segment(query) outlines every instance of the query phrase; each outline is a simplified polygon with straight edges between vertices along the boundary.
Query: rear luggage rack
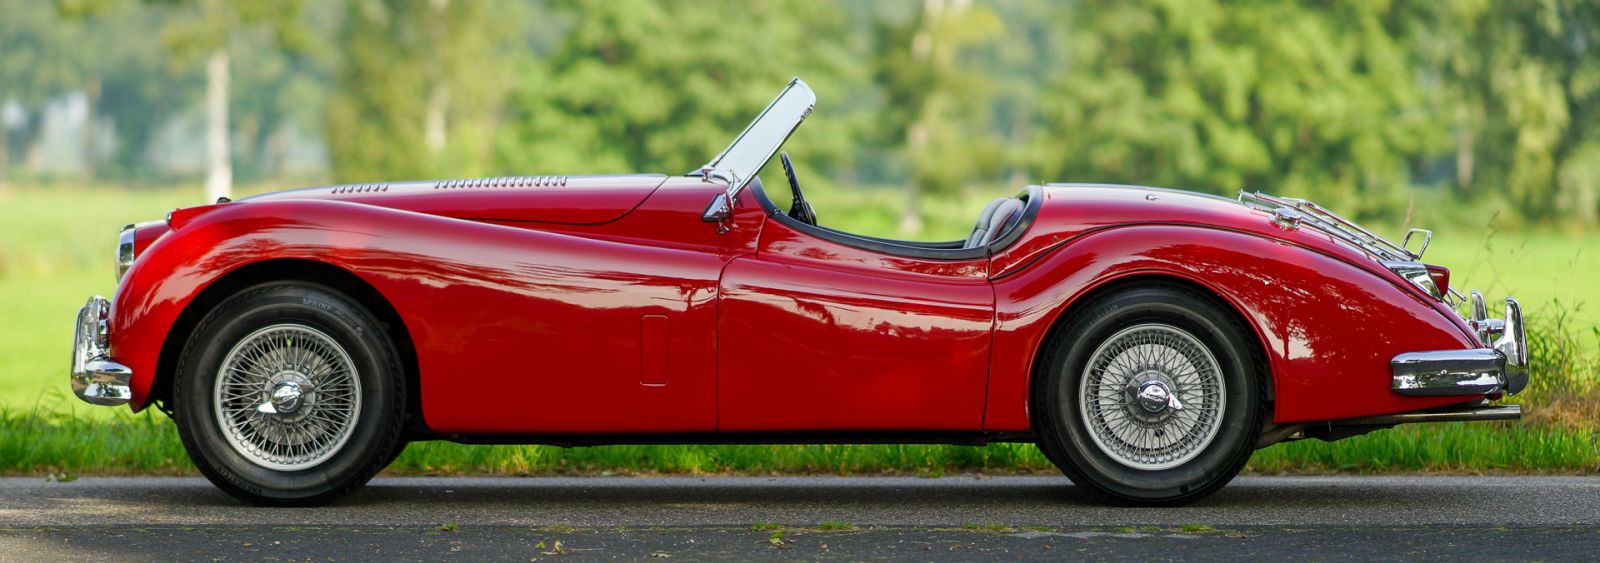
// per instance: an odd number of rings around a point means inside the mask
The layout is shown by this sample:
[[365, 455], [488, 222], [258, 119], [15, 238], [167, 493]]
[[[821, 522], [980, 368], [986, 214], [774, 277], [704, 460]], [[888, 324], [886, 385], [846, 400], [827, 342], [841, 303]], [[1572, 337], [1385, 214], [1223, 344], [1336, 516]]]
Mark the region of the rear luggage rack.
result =
[[[1370, 254], [1381, 260], [1396, 261], [1414, 261], [1421, 258], [1431, 240], [1431, 230], [1413, 228], [1409, 230], [1401, 244], [1391, 242], [1313, 202], [1303, 199], [1274, 196], [1258, 192], [1241, 191], [1238, 199], [1243, 205], [1273, 213], [1275, 223], [1286, 229], [1294, 229], [1303, 224], [1308, 224], [1340, 241]], [[1409, 241], [1416, 235], [1423, 237], [1418, 251], [1408, 250]]]

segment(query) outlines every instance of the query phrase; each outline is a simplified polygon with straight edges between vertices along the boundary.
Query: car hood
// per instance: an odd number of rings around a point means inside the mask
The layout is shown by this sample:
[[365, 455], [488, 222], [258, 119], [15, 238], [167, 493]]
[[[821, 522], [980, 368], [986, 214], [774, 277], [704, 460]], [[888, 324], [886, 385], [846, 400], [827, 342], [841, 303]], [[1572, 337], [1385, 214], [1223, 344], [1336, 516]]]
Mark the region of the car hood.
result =
[[596, 224], [612, 221], [625, 215], [651, 195], [667, 178], [661, 174], [632, 174], [627, 175], [553, 176], [527, 176], [333, 185], [280, 191], [243, 198], [238, 202], [315, 199], [344, 201], [462, 219], [539, 222], [569, 224]]

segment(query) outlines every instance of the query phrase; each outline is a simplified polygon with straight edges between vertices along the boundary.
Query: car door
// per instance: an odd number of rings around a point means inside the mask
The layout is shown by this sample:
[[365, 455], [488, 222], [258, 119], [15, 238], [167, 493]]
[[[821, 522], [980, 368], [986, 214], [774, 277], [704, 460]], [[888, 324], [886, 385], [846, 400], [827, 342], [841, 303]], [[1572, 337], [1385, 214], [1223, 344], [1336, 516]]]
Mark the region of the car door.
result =
[[615, 221], [592, 225], [481, 225], [457, 222], [448, 232], [420, 234], [426, 257], [410, 260], [395, 298], [417, 343], [424, 412], [430, 428], [442, 434], [483, 435], [573, 435], [713, 432], [716, 428], [716, 291], [719, 274], [734, 256], [753, 253], [764, 214], [752, 208], [741, 209], [726, 229], [700, 220], [701, 209], [725, 188], [693, 178], [675, 178], [666, 183], [640, 205]]
[[948, 260], [911, 258], [876, 252], [819, 238], [779, 216], [764, 224], [756, 253], [734, 259], [723, 271], [719, 285], [718, 336], [718, 427], [721, 432], [974, 431], [981, 429], [994, 311], [994, 293], [987, 279], [987, 257]]

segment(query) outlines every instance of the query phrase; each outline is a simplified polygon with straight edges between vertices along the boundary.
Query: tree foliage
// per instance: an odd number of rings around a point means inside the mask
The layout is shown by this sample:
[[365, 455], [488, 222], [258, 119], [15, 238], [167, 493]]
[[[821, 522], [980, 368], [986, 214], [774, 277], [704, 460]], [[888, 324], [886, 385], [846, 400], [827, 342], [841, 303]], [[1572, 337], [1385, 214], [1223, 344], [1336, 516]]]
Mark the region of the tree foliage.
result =
[[1407, 159], [1444, 150], [1447, 139], [1409, 61], [1404, 41], [1386, 7], [1379, 3], [1337, 3], [1321, 9], [1290, 2], [1267, 2], [1236, 6], [1201, 0], [1136, 3], [1088, 1], [1071, 15], [1070, 63], [1044, 104], [1045, 129], [1033, 141], [1040, 146], [1033, 154], [1045, 175], [1083, 180], [1183, 186], [1219, 194], [1248, 189], [1318, 197], [1341, 209], [1375, 210], [1394, 207], [1393, 197], [1408, 185]]
[[1399, 215], [1418, 191], [1505, 209], [1531, 221], [1600, 221], [1600, 0], [1308, 2], [1281, 0], [1229, 4], [1215, 0], [926, 0], [892, 3], [839, 0], [534, 0], [341, 0], [290, 5], [258, 1], [0, 0], [0, 104], [9, 107], [0, 153], [4, 176], [24, 173], [46, 107], [73, 92], [94, 92], [90, 111], [115, 141], [95, 147], [96, 133], [83, 140], [113, 174], [138, 174], [161, 130], [199, 113], [201, 81], [188, 51], [229, 41], [237, 84], [230, 101], [238, 170], [256, 178], [274, 178], [272, 148], [287, 127], [321, 136], [331, 176], [342, 181], [463, 175], [690, 170], [716, 153], [789, 77], [802, 76], [818, 91], [820, 110], [788, 148], [816, 182], [893, 187], [938, 198], [965, 189], [1043, 181], [1119, 182], [1175, 186], [1217, 193], [1248, 189], [1311, 197], [1359, 216]]
[[[687, 3], [622, 0], [559, 3], [553, 12], [570, 25], [546, 55], [525, 59], [519, 71], [495, 151], [498, 165], [550, 172], [653, 170], [674, 173], [694, 169], [719, 152], [791, 77], [801, 76], [823, 97], [838, 101], [857, 90], [863, 77], [858, 65], [859, 46], [850, 42], [847, 18], [833, 6], [808, 0], [780, 0], [757, 3], [723, 0]], [[849, 110], [808, 124], [808, 162], [837, 166], [848, 160], [848, 147], [814, 140], [852, 138]]]
[[[471, 174], [485, 171], [490, 156], [486, 130], [494, 128], [500, 103], [521, 58], [514, 23], [520, 14], [518, 4], [455, 0], [352, 0], [346, 4], [343, 24], [338, 33], [339, 64], [333, 93], [326, 105], [325, 130], [334, 177], [342, 180], [367, 181], [389, 178], [424, 178], [444, 174]], [[430, 109], [440, 113], [443, 140], [429, 147]]]
[[1451, 110], [1449, 126], [1456, 133], [1457, 189], [1466, 196], [1504, 195], [1524, 214], [1537, 219], [1568, 216], [1593, 225], [1600, 214], [1600, 3], [1592, 0], [1554, 0], [1538, 2], [1491, 2], [1480, 0], [1453, 0], [1418, 5], [1410, 16], [1419, 28], [1413, 43], [1424, 70], [1439, 80], [1434, 102]]

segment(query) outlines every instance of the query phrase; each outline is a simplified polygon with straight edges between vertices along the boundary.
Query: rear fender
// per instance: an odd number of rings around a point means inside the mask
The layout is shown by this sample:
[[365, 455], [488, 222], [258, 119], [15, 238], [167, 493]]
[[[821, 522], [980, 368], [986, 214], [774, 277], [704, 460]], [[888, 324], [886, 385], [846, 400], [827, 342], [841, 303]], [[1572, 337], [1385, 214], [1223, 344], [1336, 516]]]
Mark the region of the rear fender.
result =
[[1142, 278], [1180, 280], [1208, 290], [1234, 309], [1255, 334], [1270, 368], [1275, 397], [1274, 423], [1326, 420], [1409, 411], [1462, 402], [1460, 397], [1402, 397], [1391, 392], [1390, 359], [1403, 352], [1475, 347], [1457, 323], [1397, 284], [1340, 259], [1299, 246], [1253, 234], [1198, 226], [1133, 225], [1096, 230], [1069, 240], [1025, 268], [994, 281], [997, 301], [997, 323], [985, 426], [988, 431], [1022, 431], [1029, 427], [1029, 388], [1048, 334], [1065, 320], [1082, 298], [1107, 285]]

